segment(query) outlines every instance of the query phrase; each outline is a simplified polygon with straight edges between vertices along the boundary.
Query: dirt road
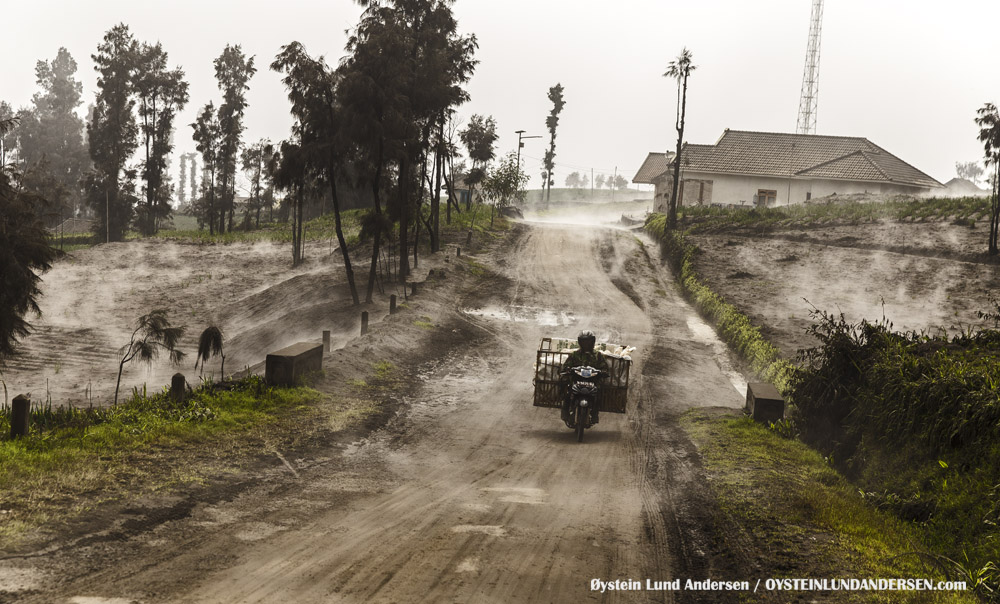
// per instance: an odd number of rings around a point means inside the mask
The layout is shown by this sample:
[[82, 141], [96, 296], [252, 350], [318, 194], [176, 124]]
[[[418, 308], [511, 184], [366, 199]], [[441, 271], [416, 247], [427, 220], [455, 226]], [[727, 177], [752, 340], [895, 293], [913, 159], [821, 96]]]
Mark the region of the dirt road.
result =
[[[409, 379], [419, 381], [401, 407], [400, 417], [373, 437], [315, 459], [279, 464], [258, 478], [262, 487], [229, 501], [201, 502], [181, 517], [113, 543], [77, 545], [60, 554], [61, 578], [49, 592], [43, 587], [57, 572], [43, 566], [31, 602], [576, 602], [586, 599], [636, 602], [685, 600], [672, 592], [591, 593], [590, 579], [738, 578], [719, 538], [709, 530], [711, 509], [699, 477], [696, 453], [673, 425], [673, 415], [692, 406], [741, 406], [740, 383], [715, 335], [680, 298], [664, 270], [632, 233], [611, 228], [534, 224], [520, 228], [510, 247], [479, 261], [500, 272], [491, 291], [468, 292], [457, 311], [435, 318], [437, 330], [469, 344], [432, 352]], [[582, 328], [593, 329], [601, 339], [637, 346], [628, 416], [605, 414], [579, 445], [554, 411], [530, 406], [533, 352], [541, 335], [573, 335]], [[688, 595], [689, 601], [716, 601], [722, 594]]]

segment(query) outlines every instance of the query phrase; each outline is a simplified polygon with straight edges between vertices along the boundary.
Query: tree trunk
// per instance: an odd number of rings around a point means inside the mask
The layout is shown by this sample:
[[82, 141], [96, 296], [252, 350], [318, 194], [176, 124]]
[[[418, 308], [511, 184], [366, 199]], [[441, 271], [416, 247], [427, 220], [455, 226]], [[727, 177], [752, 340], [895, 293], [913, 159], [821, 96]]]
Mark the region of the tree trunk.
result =
[[358, 306], [360, 303], [354, 276], [349, 252], [343, 232], [340, 208], [336, 185], [335, 170], [332, 164], [328, 167], [330, 178], [331, 191], [335, 217], [335, 230], [344, 261], [347, 278], [354, 306]]
[[228, 202], [228, 229], [231, 233], [233, 230], [233, 222], [235, 206], [235, 173], [232, 179], [233, 183], [232, 188], [227, 194]]
[[443, 118], [440, 122], [438, 136], [437, 138], [435, 180], [434, 192], [431, 202], [431, 249], [432, 253], [440, 251], [440, 203], [441, 181], [443, 166], [442, 140], [443, 136]]
[[[380, 228], [375, 231], [373, 238], [372, 257], [369, 273], [369, 277], [366, 294], [366, 303], [373, 303], [373, 292], [377, 275], [377, 266], [381, 241], [381, 230]], [[376, 169], [372, 185], [374, 201], [374, 208], [376, 215], [381, 215], [380, 194], [380, 182], [383, 168], [384, 140], [380, 137], [378, 151]]]
[[990, 201], [990, 235], [989, 254], [994, 257], [998, 252], [997, 239], [1000, 232], [1000, 161], [995, 161], [996, 168], [993, 178], [993, 196]]
[[410, 180], [410, 150], [404, 146], [404, 152], [402, 156], [399, 169], [398, 190], [400, 212], [399, 227], [399, 240], [400, 244], [399, 261], [398, 281], [403, 284], [409, 274], [408, 241], [411, 203], [408, 196]]
[[677, 129], [678, 135], [676, 151], [676, 155], [674, 163], [674, 177], [670, 202], [668, 209], [668, 216], [667, 225], [669, 229], [675, 229], [677, 225], [677, 203], [680, 181], [681, 156], [685, 123], [687, 75], [683, 79], [683, 90], [681, 104], [680, 118]]
[[460, 206], [455, 190], [454, 183], [454, 166], [453, 157], [448, 157], [448, 171], [444, 176], [448, 197], [448, 207], [446, 223], [450, 225], [451, 223], [451, 208], [453, 203], [456, 213], [461, 213]]
[[299, 248], [298, 252], [300, 264], [304, 259], [304, 193], [304, 181], [305, 175], [303, 174], [300, 186], [300, 193], [298, 201], [297, 215], [298, 231], [298, 238]]
[[215, 191], [214, 178], [215, 174], [213, 168], [210, 172], [210, 190], [208, 191], [209, 197], [209, 217], [210, 235], [214, 235], [216, 230], [215, 219]]
[[114, 405], [117, 405], [118, 397], [119, 396], [120, 382], [123, 371], [123, 368], [126, 361], [124, 359], [120, 362], [118, 375], [116, 384], [116, 388], [114, 398]]

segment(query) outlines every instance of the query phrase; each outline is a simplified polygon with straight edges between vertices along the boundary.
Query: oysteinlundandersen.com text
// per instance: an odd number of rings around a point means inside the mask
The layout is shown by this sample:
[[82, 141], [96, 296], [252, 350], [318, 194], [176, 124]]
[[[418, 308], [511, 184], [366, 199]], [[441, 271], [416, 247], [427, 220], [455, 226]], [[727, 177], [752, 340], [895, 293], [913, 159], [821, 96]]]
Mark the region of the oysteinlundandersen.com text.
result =
[[730, 581], [681, 579], [665, 580], [647, 579], [643, 581], [631, 579], [604, 581], [595, 577], [590, 583], [590, 590], [603, 592], [612, 591], [751, 591], [755, 592], [762, 588], [766, 591], [963, 591], [967, 589], [965, 581], [946, 581], [936, 582], [926, 579], [794, 579], [790, 578], [758, 580], [751, 588], [751, 581]]

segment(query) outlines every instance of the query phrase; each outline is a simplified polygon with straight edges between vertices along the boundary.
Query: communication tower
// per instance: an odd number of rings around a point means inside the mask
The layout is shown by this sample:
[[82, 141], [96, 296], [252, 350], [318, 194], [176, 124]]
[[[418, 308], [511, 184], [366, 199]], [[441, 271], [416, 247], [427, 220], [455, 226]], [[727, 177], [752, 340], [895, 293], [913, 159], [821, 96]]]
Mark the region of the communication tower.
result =
[[818, 99], [818, 85], [820, 61], [820, 47], [823, 7], [823, 0], [813, 0], [812, 6], [805, 64], [801, 89], [796, 132], [800, 134], [815, 134], [816, 130]]

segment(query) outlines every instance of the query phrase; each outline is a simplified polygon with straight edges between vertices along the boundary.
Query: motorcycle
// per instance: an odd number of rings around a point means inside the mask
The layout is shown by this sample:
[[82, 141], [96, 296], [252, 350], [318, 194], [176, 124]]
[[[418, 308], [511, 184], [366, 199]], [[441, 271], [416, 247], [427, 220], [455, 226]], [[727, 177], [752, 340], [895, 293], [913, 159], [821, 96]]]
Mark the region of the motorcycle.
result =
[[606, 374], [602, 371], [588, 366], [580, 366], [561, 372], [561, 376], [567, 376], [571, 379], [568, 394], [568, 419], [566, 419], [567, 426], [575, 430], [578, 442], [582, 442], [585, 429], [591, 427], [590, 413], [597, 403], [597, 397], [599, 390], [598, 379]]

